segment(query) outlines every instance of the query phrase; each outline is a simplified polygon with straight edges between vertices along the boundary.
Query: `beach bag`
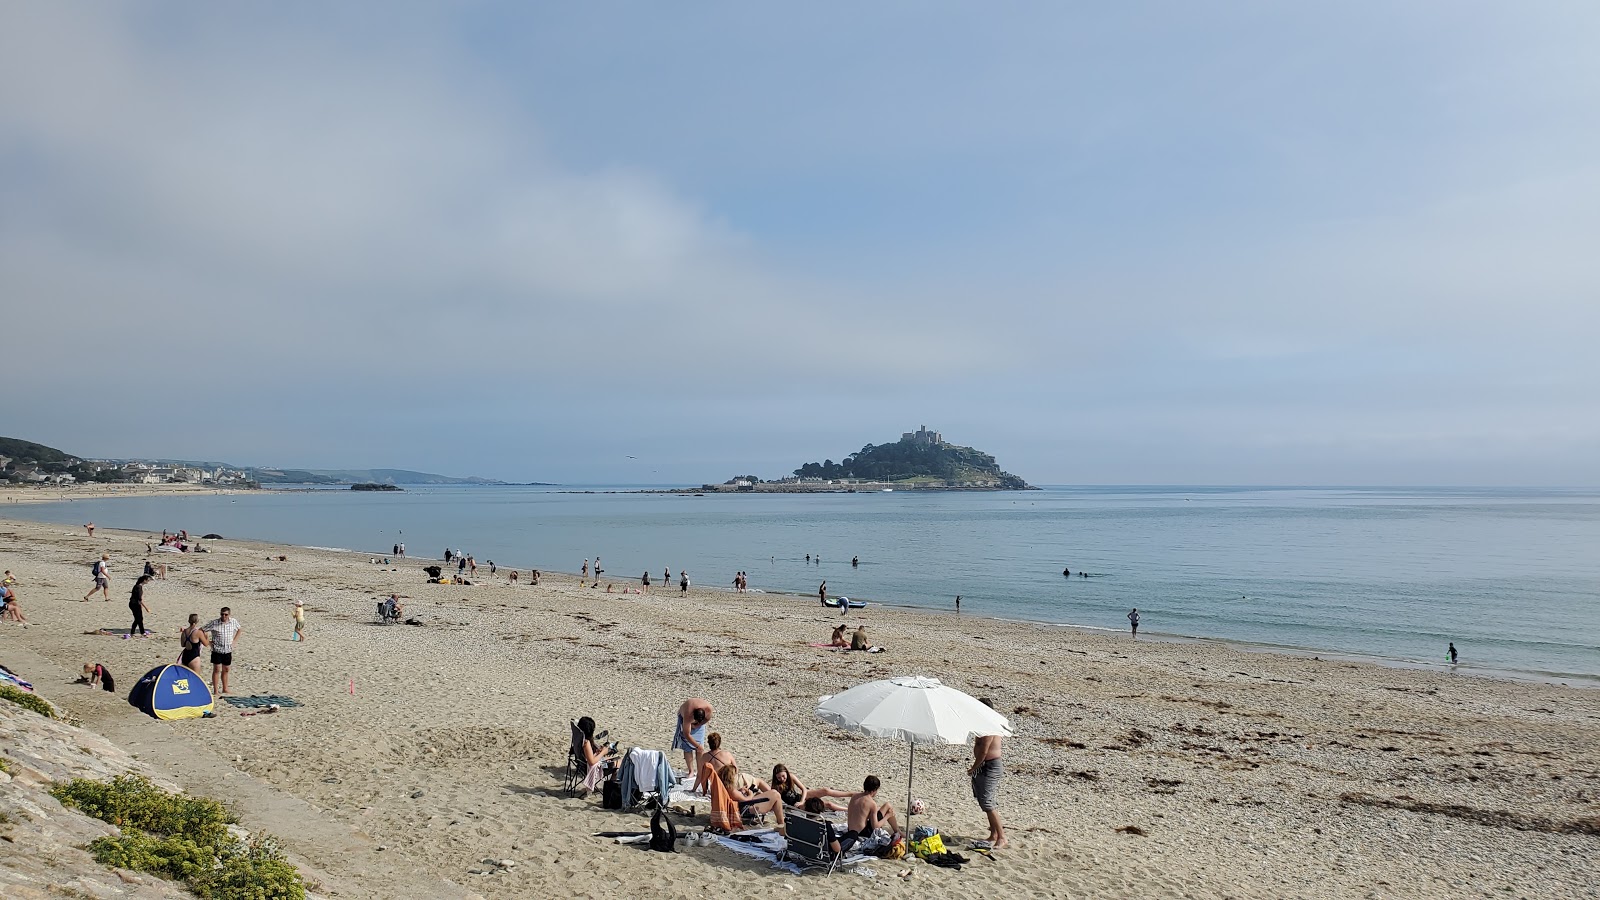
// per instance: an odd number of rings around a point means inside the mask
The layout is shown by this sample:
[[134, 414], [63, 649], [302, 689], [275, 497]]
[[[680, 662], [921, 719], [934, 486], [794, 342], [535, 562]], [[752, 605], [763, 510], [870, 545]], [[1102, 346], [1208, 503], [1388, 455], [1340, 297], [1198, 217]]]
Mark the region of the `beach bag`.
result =
[[616, 780], [609, 780], [603, 783], [602, 792], [602, 809], [618, 810], [622, 809], [622, 791], [620, 782]]
[[674, 825], [661, 809], [657, 808], [651, 819], [651, 838], [649, 844], [650, 850], [662, 852], [676, 852], [676, 843], [677, 833]]
[[917, 857], [926, 860], [930, 857], [940, 855], [946, 852], [941, 835], [936, 832], [928, 836], [911, 842], [909, 846], [911, 850]]

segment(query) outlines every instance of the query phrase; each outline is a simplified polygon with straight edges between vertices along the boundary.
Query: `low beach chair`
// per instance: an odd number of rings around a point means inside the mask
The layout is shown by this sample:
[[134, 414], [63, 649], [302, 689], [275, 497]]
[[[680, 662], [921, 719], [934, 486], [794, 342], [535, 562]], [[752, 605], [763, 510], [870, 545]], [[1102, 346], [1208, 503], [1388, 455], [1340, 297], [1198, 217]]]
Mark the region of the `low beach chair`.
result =
[[399, 615], [387, 601], [382, 601], [377, 604], [377, 614], [380, 624], [387, 625], [395, 624], [399, 622]]
[[830, 875], [839, 864], [839, 856], [832, 852], [830, 844], [833, 837], [830, 823], [790, 806], [785, 811], [787, 846], [786, 857], [791, 857], [803, 867], [823, 868]]

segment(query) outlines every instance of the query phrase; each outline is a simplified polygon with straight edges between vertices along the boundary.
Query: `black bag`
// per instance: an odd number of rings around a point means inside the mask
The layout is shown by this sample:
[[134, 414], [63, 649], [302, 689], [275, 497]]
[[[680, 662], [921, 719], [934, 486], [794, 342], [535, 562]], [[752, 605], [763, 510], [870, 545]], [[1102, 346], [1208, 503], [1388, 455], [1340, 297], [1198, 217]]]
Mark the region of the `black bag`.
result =
[[608, 780], [603, 783], [602, 790], [602, 809], [622, 810], [622, 794], [620, 781]]
[[677, 835], [675, 827], [667, 815], [659, 807], [652, 816], [651, 823], [651, 830], [650, 849], [654, 851], [667, 852], [675, 852], [675, 847]]

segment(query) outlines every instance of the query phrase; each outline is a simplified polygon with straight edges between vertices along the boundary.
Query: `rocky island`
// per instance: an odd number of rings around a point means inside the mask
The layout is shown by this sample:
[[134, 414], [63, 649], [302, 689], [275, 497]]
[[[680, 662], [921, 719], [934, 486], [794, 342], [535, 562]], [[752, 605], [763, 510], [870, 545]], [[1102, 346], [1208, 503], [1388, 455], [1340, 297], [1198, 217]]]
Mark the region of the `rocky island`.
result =
[[676, 493], [741, 492], [851, 492], [908, 490], [957, 491], [1036, 490], [1021, 478], [1001, 470], [993, 456], [973, 448], [946, 443], [940, 433], [922, 427], [916, 432], [904, 432], [899, 441], [877, 445], [869, 444], [837, 463], [830, 459], [802, 464], [789, 477], [768, 481], [752, 475], [738, 476], [720, 484], [707, 484], [697, 489], [680, 490]]

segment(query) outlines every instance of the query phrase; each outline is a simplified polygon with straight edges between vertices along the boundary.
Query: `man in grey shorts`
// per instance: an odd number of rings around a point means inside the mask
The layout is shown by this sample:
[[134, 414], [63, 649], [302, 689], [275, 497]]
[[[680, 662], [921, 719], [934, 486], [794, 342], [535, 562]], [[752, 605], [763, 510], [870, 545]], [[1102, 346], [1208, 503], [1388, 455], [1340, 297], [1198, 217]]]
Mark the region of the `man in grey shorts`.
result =
[[[1008, 845], [997, 810], [999, 786], [1002, 772], [1002, 739], [999, 735], [977, 736], [974, 745], [974, 762], [969, 771], [973, 795], [982, 811], [986, 813], [990, 828], [988, 843], [991, 848], [1000, 849]], [[993, 703], [989, 698], [980, 698], [980, 702], [993, 709]]]

